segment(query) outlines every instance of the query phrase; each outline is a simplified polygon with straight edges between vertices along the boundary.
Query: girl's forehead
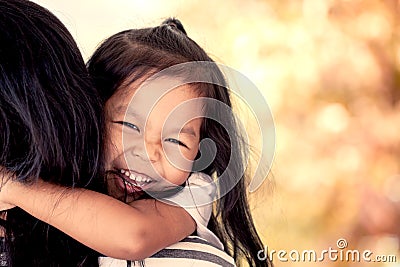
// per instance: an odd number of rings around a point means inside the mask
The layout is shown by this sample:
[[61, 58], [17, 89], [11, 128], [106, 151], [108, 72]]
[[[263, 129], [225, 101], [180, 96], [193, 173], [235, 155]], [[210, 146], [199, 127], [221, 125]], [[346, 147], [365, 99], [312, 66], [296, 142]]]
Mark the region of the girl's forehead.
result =
[[138, 101], [145, 101], [149, 103], [156, 103], [161, 100], [164, 96], [168, 96], [171, 94], [178, 94], [185, 93], [191, 97], [199, 97], [200, 95], [198, 91], [196, 86], [193, 84], [184, 83], [181, 78], [165, 77], [160, 77], [156, 79], [139, 80], [129, 83], [131, 84], [123, 84], [116, 92], [111, 98], [115, 101], [127, 102]]
[[142, 114], [149, 113], [156, 110], [159, 112], [164, 110], [166, 111], [179, 108], [182, 112], [186, 112], [194, 108], [199, 114], [199, 110], [193, 107], [199, 106], [199, 101], [189, 101], [189, 100], [198, 98], [200, 96], [197, 91], [195, 86], [191, 84], [184, 84], [173, 88], [169, 88], [162, 86], [158, 83], [144, 86], [138, 86], [134, 84], [119, 89], [106, 104], [106, 108], [109, 112], [118, 113]]

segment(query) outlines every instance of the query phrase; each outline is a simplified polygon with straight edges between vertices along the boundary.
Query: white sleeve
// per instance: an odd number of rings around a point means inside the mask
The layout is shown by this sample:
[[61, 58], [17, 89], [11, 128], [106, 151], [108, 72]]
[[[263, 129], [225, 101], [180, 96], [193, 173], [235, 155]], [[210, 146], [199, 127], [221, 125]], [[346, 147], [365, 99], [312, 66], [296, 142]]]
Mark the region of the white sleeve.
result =
[[217, 247], [223, 250], [223, 245], [215, 234], [210, 231], [207, 227], [212, 211], [212, 205], [216, 195], [216, 187], [215, 183], [210, 176], [200, 172], [192, 173], [188, 180], [187, 186], [186, 186], [180, 191], [174, 195], [163, 199], [169, 202], [171, 202], [180, 206], [186, 210], [192, 217], [195, 221], [197, 226], [197, 235], [205, 239]]

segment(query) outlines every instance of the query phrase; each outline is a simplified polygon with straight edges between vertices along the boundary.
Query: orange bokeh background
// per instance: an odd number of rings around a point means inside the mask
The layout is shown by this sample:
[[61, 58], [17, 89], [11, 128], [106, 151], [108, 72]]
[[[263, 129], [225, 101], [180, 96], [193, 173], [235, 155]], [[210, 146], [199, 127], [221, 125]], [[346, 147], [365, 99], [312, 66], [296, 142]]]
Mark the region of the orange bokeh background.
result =
[[[86, 59], [90, 56], [99, 42], [109, 35], [128, 28], [158, 25], [166, 17], [175, 16], [182, 21], [189, 35], [209, 52], [215, 60], [240, 71], [251, 79], [266, 98], [275, 119], [276, 137], [276, 152], [271, 175], [259, 190], [250, 194], [256, 224], [266, 246], [271, 250], [313, 249], [319, 251], [330, 247], [337, 249], [336, 241], [341, 237], [347, 240], [349, 249], [370, 250], [376, 255], [396, 255], [399, 262], [400, 211], [400, 5], [398, 1], [355, 0], [243, 1], [131, 1], [125, 0], [103, 1], [41, 1], [35, 1], [50, 9], [66, 24], [76, 39]], [[281, 262], [275, 258], [275, 266], [400, 266], [399, 263], [373, 263], [337, 261], [309, 262]]]

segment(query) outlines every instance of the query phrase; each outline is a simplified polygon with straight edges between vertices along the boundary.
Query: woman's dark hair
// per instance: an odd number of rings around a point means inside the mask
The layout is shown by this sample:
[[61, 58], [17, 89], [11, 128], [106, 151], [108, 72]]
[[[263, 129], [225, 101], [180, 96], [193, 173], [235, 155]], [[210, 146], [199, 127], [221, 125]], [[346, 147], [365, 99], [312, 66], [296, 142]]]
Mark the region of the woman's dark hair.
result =
[[[116, 34], [106, 39], [94, 53], [88, 63], [88, 69], [101, 96], [104, 103], [119, 89], [128, 88], [129, 84], [139, 79], [146, 78], [150, 75], [178, 64], [189, 62], [214, 62], [199, 45], [187, 36], [184, 28], [178, 19], [167, 19], [159, 27], [127, 30]], [[244, 171], [245, 173], [244, 158], [245, 145], [238, 133], [236, 123], [232, 114], [214, 112], [207, 107], [201, 130], [201, 139], [208, 138], [214, 141], [217, 147], [217, 155], [212, 163], [201, 171], [210, 175], [225, 176], [228, 181], [219, 185], [221, 191], [230, 185], [229, 177], [237, 177], [240, 173], [240, 178], [235, 187], [218, 200], [208, 226], [223, 242], [226, 252], [234, 257], [239, 267], [244, 257], [250, 266], [269, 266], [270, 262], [257, 260], [257, 253], [264, 247], [256, 231], [249, 209], [245, 186]], [[225, 85], [224, 77], [215, 64], [211, 73], [211, 80], [216, 82], [193, 84], [200, 96], [215, 99], [231, 107], [230, 95], [227, 88], [216, 84]], [[208, 112], [212, 112], [215, 120], [206, 118]], [[227, 169], [230, 160], [234, 163]], [[207, 153], [206, 149], [212, 149], [207, 147], [202, 152]], [[224, 126], [217, 122], [224, 121]]]
[[[104, 184], [100, 179], [102, 175], [102, 135], [103, 130], [102, 107], [98, 93], [94, 88], [77, 45], [64, 25], [48, 10], [32, 2], [21, 0], [0, 0], [0, 163], [2, 170], [12, 172], [19, 182], [29, 184], [40, 178], [49, 182], [70, 187], [87, 187], [101, 192]], [[2, 249], [6, 252], [8, 266], [98, 266], [96, 257], [89, 257], [93, 252], [58, 230], [36, 219], [17, 207], [2, 213], [1, 225], [5, 233], [5, 241]]]

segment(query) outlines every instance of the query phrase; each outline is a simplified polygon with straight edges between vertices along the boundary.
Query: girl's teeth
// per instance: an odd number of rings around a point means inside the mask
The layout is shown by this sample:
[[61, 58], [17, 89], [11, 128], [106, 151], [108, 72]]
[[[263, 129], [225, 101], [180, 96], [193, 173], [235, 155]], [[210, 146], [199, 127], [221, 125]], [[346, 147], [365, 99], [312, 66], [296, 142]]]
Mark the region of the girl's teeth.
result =
[[151, 180], [150, 178], [145, 178], [140, 176], [136, 176], [132, 173], [129, 172], [129, 171], [122, 169], [121, 168], [121, 173], [128, 177], [128, 178], [137, 182], [144, 182], [148, 183], [152, 181]]

